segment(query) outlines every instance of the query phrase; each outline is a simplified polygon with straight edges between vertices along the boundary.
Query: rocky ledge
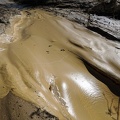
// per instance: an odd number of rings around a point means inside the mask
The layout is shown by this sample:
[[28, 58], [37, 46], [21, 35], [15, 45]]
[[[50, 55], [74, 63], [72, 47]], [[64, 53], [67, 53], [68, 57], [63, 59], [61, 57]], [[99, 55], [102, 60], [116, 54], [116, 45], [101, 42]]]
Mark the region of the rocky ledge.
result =
[[[76, 22], [83, 25], [89, 29], [100, 34], [105, 37], [111, 40], [115, 40], [119, 41], [120, 39], [120, 29], [119, 24], [120, 26], [119, 14], [118, 14], [120, 10], [119, 11], [120, 6], [119, 3], [120, 1], [118, 0], [100, 0], [102, 1], [96, 0], [55, 0], [47, 0], [43, 2], [44, 1], [39, 0], [35, 0], [35, 2], [34, 6], [31, 6], [30, 1], [26, 8], [36, 7], [36, 4], [39, 5], [38, 7], [45, 10], [52, 12], [54, 12], [54, 14], [62, 16], [67, 18], [68, 19]], [[21, 5], [17, 5], [14, 3], [11, 4], [9, 3], [5, 4], [0, 4], [0, 25], [1, 29], [0, 30], [0, 34], [4, 32], [5, 27], [9, 22], [9, 18], [14, 15], [19, 13], [21, 6]], [[28, 0], [14, 0], [15, 1], [24, 3], [23, 1], [27, 4]], [[23, 9], [25, 6], [23, 4], [22, 4]], [[110, 8], [112, 9], [109, 9]], [[115, 19], [116, 18], [118, 19]]]

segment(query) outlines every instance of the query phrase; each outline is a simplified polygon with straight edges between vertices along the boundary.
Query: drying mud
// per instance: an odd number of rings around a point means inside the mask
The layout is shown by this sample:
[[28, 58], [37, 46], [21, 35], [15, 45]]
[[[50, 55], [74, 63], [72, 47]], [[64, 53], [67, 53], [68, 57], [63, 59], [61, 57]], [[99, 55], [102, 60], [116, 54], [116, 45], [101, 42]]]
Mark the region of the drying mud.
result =
[[[11, 116], [12, 120], [31, 119], [26, 116], [28, 116], [36, 120], [38, 119], [33, 116], [39, 113], [39, 108], [48, 112], [53, 115], [57, 117], [52, 119], [67, 120], [120, 120], [119, 113], [120, 115], [120, 107], [119, 91], [117, 95], [109, 89], [107, 85], [102, 82], [98, 78], [91, 74], [90, 67], [94, 66], [94, 68], [104, 74], [107, 78], [107, 80], [111, 80], [116, 84], [120, 85], [120, 43], [110, 41], [102, 36], [91, 31], [78, 24], [65, 19], [61, 17], [55, 17], [52, 13], [48, 13], [37, 9], [28, 11], [24, 10], [20, 15], [15, 16], [11, 21], [11, 27], [7, 29], [5, 33], [0, 36], [0, 97], [2, 102], [6, 101], [8, 102], [13, 100], [4, 98], [9, 96], [17, 96], [22, 99], [34, 105], [37, 109], [33, 110], [32, 114], [28, 109], [29, 115], [21, 114], [21, 110], [17, 113], [13, 113], [12, 109], [14, 105], [8, 105], [9, 110], [5, 110], [6, 108], [4, 104], [2, 107], [0, 116], [0, 120], [8, 120], [11, 119], [7, 117], [4, 119], [4, 116]], [[92, 66], [89, 66], [89, 71], [85, 64], [82, 60], [86, 61]], [[32, 109], [28, 103], [25, 103], [25, 105]], [[113, 85], [114, 89], [120, 90], [117, 88]], [[19, 113], [19, 117], [15, 114]], [[103, 76], [103, 81], [106, 80]], [[100, 77], [102, 78], [102, 74]]]

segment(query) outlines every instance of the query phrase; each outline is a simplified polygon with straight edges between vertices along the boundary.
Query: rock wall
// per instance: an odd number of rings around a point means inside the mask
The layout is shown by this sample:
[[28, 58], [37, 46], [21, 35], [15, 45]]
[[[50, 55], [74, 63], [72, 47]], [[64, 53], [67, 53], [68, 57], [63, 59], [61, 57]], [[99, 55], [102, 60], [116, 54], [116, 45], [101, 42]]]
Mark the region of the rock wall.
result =
[[[120, 17], [119, 13], [120, 11], [120, 0], [79, 0], [39, 0], [35, 0], [34, 5], [36, 4], [37, 5], [41, 4], [43, 5], [39, 7], [42, 8], [51, 12], [53, 12], [57, 15], [60, 15], [66, 18], [81, 24], [87, 27], [92, 30], [101, 34], [109, 39], [118, 40], [120, 39], [120, 34], [119, 36], [120, 30], [119, 26], [120, 22], [120, 21], [113, 18], [115, 18], [119, 19]], [[17, 7], [15, 8], [13, 3], [13, 6], [8, 5], [11, 3], [8, 1], [13, 1], [21, 3], [28, 3], [30, 4], [32, 2], [31, 6], [32, 4], [33, 6], [33, 0], [7, 0], [3, 1], [4, 0], [0, 1], [0, 25], [1, 29], [0, 30], [0, 34], [4, 32], [5, 27], [9, 22], [9, 18], [15, 14], [19, 11]], [[103, 17], [103, 16], [107, 16], [108, 17]], [[114, 6], [115, 4], [115, 8]]]

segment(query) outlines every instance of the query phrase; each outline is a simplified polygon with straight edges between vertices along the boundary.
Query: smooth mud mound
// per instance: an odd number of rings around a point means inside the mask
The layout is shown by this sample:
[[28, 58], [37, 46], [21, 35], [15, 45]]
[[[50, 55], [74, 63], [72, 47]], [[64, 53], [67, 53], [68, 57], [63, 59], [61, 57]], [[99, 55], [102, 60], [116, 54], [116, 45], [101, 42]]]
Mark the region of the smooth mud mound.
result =
[[[119, 108], [120, 101], [119, 99], [120, 91], [118, 91], [116, 95], [102, 82], [96, 77], [91, 74], [90, 70], [93, 69], [101, 73], [101, 77], [106, 76], [109, 80], [115, 83], [120, 84], [120, 43], [110, 41], [99, 35], [83, 27], [76, 23], [71, 22], [65, 19], [60, 17], [56, 17], [50, 13], [45, 12], [40, 10], [30, 10], [28, 11], [24, 11], [18, 16], [14, 17], [11, 23], [11, 27], [6, 32], [6, 34], [2, 34], [0, 38], [0, 97], [2, 102], [4, 98], [9, 92], [17, 96], [30, 103], [34, 104], [37, 108], [41, 108], [47, 111], [58, 118], [60, 120], [120, 120], [119, 113], [120, 113]], [[9, 111], [7, 111], [5, 106], [2, 107], [4, 111], [3, 114], [0, 114], [0, 120], [9, 120], [7, 119], [18, 120], [29, 119], [25, 115], [21, 114], [18, 118], [12, 111], [12, 105], [9, 105]], [[88, 69], [83, 61], [85, 61], [91, 65], [88, 72]], [[12, 118], [5, 118], [2, 116], [8, 116]], [[115, 85], [113, 85], [113, 89], [116, 89]], [[5, 100], [9, 102], [9, 99]], [[34, 118], [32, 119], [38, 120]]]

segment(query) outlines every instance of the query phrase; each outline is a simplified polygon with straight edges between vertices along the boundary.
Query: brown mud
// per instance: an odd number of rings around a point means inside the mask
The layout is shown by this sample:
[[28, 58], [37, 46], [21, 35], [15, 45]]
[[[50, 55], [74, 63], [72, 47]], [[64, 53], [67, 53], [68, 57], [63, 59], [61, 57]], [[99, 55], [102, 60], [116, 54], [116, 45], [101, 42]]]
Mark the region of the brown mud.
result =
[[[102, 82], [99, 80], [102, 78], [106, 80], [102, 75], [98, 78], [91, 72], [92, 70], [91, 66], [87, 70], [85, 63], [81, 60], [83, 59], [100, 70], [101, 73], [105, 74], [113, 79], [112, 80], [120, 85], [120, 65], [119, 61], [120, 55], [120, 43], [116, 42], [112, 42], [98, 34], [93, 32], [78, 24], [65, 19], [61, 17], [57, 17], [51, 13], [49, 13], [37, 9], [33, 10], [25, 10], [21, 12], [21, 15], [15, 16], [10, 22], [11, 28], [8, 28], [5, 33], [0, 36], [0, 60], [0, 97], [2, 101], [6, 95], [11, 92], [13, 94], [35, 105], [38, 109], [37, 109], [29, 115], [31, 118], [39, 114], [39, 108], [47, 111], [61, 120], [80, 120], [78, 119], [87, 120], [120, 120], [119, 113], [119, 92], [113, 93], [115, 92], [111, 90]], [[12, 108], [14, 106], [11, 106], [9, 112], [5, 111], [0, 116], [1, 120], [6, 120], [2, 118], [7, 115], [8, 117], [12, 115], [12, 120], [21, 120], [21, 118], [29, 119], [27, 114], [19, 117], [13, 115]], [[119, 90], [114, 84], [112, 89]], [[6, 110], [5, 106], [3, 106], [3, 110]]]

